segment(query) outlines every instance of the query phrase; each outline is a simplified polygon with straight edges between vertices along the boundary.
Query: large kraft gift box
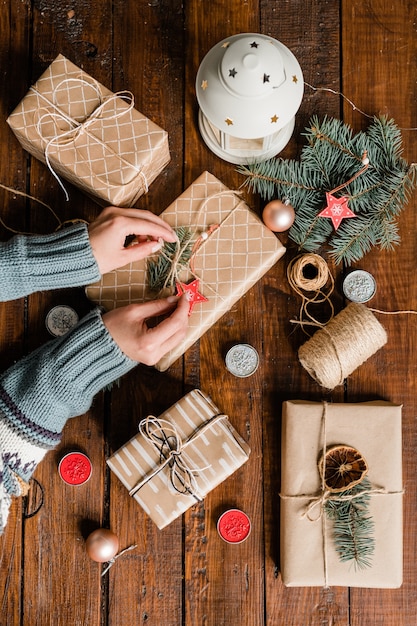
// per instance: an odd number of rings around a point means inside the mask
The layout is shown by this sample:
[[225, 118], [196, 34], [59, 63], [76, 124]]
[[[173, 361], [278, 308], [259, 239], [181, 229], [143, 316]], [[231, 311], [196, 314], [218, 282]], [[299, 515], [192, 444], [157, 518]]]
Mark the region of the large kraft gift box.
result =
[[[232, 426], [227, 416], [223, 415], [209, 397], [200, 390], [196, 389], [181, 398], [178, 402], [157, 418], [148, 417], [140, 423], [139, 433], [108, 459], [107, 463], [129, 492], [161, 530], [199, 501], [246, 462], [251, 449]], [[170, 450], [174, 450], [175, 454], [170, 456]]]
[[[199, 279], [199, 291], [209, 301], [195, 304], [190, 319], [187, 334], [183, 342], [159, 361], [156, 367], [161, 371], [165, 370], [193, 344], [257, 282], [276, 262], [285, 253], [285, 249], [275, 235], [267, 229], [257, 215], [251, 211], [245, 202], [209, 172], [205, 172], [162, 213], [161, 217], [174, 228], [182, 226], [191, 227], [196, 237], [214, 225], [219, 225], [200, 246], [194, 256], [194, 273], [186, 269], [180, 275], [181, 281], [186, 282], [195, 278]], [[149, 289], [147, 278], [147, 262], [143, 260], [126, 266], [103, 276], [100, 282], [87, 288], [88, 297], [108, 310], [114, 308], [155, 298], [156, 294]]]
[[123, 206], [132, 206], [167, 164], [170, 159], [167, 133], [134, 108], [133, 95], [128, 92], [113, 93], [66, 58], [60, 54], [31, 88], [7, 121], [24, 149], [44, 163], [49, 161], [49, 165], [54, 174], [69, 181], [102, 203]]
[[[403, 570], [402, 485], [402, 461], [401, 406], [381, 401], [352, 404], [333, 404], [296, 401], [288, 401], [283, 403], [282, 444], [281, 524], [281, 571], [283, 583], [288, 586], [340, 586], [382, 588], [397, 588], [401, 586]], [[373, 535], [375, 543], [374, 554], [370, 556], [370, 567], [360, 569], [351, 561], [341, 562], [334, 546], [332, 534], [332, 522], [323, 510], [319, 516], [316, 505], [314, 515], [306, 515], [307, 508], [322, 491], [318, 467], [318, 462], [326, 442], [326, 449], [334, 445], [342, 444], [356, 448], [367, 461], [369, 469], [367, 476], [371, 484], [369, 511], [374, 523]]]

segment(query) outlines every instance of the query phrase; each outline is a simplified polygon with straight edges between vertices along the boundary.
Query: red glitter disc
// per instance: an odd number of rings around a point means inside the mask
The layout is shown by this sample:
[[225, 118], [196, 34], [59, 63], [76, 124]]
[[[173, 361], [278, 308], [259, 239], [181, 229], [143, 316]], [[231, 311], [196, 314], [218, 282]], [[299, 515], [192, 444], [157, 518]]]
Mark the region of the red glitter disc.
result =
[[240, 543], [246, 539], [249, 536], [251, 528], [251, 524], [247, 515], [242, 511], [238, 509], [229, 509], [222, 514], [218, 520], [217, 527], [219, 534], [227, 543]]
[[70, 485], [80, 485], [88, 481], [92, 472], [92, 465], [90, 460], [85, 454], [78, 452], [72, 452], [65, 455], [61, 460], [59, 464], [59, 474], [64, 482]]

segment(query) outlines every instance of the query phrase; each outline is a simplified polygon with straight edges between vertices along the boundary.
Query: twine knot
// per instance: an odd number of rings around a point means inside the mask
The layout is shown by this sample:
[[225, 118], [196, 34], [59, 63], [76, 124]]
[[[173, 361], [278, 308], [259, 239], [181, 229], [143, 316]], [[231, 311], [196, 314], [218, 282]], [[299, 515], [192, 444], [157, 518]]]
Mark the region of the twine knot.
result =
[[155, 476], [165, 468], [169, 468], [170, 483], [175, 491], [180, 494], [188, 494], [192, 496], [198, 501], [202, 501], [195, 475], [211, 467], [197, 467], [186, 451], [187, 446], [191, 444], [216, 422], [228, 418], [223, 413], [214, 416], [196, 429], [188, 439], [184, 441], [175, 425], [166, 419], [149, 416], [139, 423], [139, 432], [157, 451], [159, 455], [159, 463], [151, 472], [146, 475], [129, 491], [129, 495], [133, 496]]

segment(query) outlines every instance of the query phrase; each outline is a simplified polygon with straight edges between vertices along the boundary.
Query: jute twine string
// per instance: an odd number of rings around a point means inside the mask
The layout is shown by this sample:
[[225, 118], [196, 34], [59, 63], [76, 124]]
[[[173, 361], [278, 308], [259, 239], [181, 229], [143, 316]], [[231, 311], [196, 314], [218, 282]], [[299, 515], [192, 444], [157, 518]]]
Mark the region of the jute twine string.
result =
[[[7, 186], [1, 183], [0, 184], [0, 188], [1, 188], [15, 195], [18, 195], [29, 199], [34, 201], [48, 209], [51, 213], [58, 223], [58, 225], [55, 230], [56, 232], [67, 225], [78, 223], [83, 223], [88, 224], [87, 221], [80, 218], [75, 218], [63, 221], [62, 222], [56, 213], [51, 206], [35, 197], [31, 195], [26, 193]], [[36, 234], [36, 233], [21, 231], [14, 229], [6, 224], [0, 216], [0, 223], [5, 229], [14, 234], [31, 236]]]
[[385, 330], [370, 310], [365, 305], [352, 302], [343, 310], [331, 319], [329, 323], [318, 330], [305, 344], [300, 347], [298, 354], [300, 362], [310, 375], [323, 387], [330, 390], [343, 383], [344, 379], [376, 352], [387, 342], [387, 335]]
[[[326, 322], [320, 322], [310, 313], [309, 306], [326, 302], [330, 309], [330, 315], [327, 321], [333, 318], [334, 314], [334, 307], [330, 299], [334, 289], [334, 280], [326, 262], [320, 255], [312, 253], [307, 253], [298, 256], [291, 261], [287, 268], [287, 276], [289, 284], [302, 299], [299, 315], [299, 320], [291, 320], [291, 322], [299, 324], [305, 334], [310, 335], [305, 328], [305, 325], [311, 325], [320, 327], [324, 326]], [[327, 294], [324, 290], [327, 284]], [[307, 296], [306, 293], [312, 295]]]

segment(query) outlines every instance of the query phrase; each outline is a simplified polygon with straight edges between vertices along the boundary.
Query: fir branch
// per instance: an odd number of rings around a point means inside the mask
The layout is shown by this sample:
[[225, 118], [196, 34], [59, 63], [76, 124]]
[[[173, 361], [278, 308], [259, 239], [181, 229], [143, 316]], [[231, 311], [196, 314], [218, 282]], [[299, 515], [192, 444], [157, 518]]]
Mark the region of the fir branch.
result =
[[342, 562], [353, 561], [355, 566], [362, 570], [371, 566], [375, 548], [374, 529], [374, 522], [368, 511], [371, 496], [369, 492], [372, 488], [370, 481], [366, 477], [351, 489], [339, 493], [340, 497], [355, 495], [356, 497], [350, 500], [328, 500], [324, 506], [326, 515], [333, 523], [333, 535], [335, 548]]
[[302, 177], [302, 173], [298, 171], [300, 166], [297, 162], [281, 159], [271, 159], [260, 164], [239, 165], [237, 171], [247, 177], [242, 186], [247, 186], [249, 190], [255, 193], [259, 193], [262, 197], [268, 200], [276, 196], [276, 188], [281, 186], [282, 190], [281, 196], [284, 197], [293, 188], [302, 191], [317, 191], [320, 189], [313, 186], [294, 181], [295, 177]]
[[[192, 239], [192, 230], [184, 225], [175, 229], [179, 242], [166, 242], [155, 260], [148, 260], [148, 284], [151, 290], [159, 290], [165, 287], [169, 288], [174, 286], [177, 275], [181, 270], [188, 266], [191, 257], [193, 244]], [[177, 272], [169, 278], [169, 274], [172, 267], [172, 263], [178, 252], [178, 244], [179, 246], [179, 254], [176, 260], [176, 266]]]
[[[300, 250], [315, 252], [326, 247], [335, 262], [349, 265], [358, 260], [375, 246], [386, 250], [393, 249], [400, 241], [396, 219], [408, 201], [416, 184], [417, 168], [413, 163], [410, 167], [402, 157], [402, 142], [401, 133], [395, 122], [384, 117], [375, 117], [366, 132], [354, 133], [350, 127], [339, 120], [325, 117], [320, 123], [317, 117], [313, 117], [305, 133], [307, 144], [302, 150], [300, 161], [277, 158], [238, 167], [238, 171], [246, 176], [244, 184], [266, 200], [288, 198], [296, 213], [296, 218], [289, 232], [289, 238], [296, 243]], [[345, 185], [336, 194], [348, 197], [350, 209], [358, 216], [354, 219], [344, 220], [336, 232], [329, 219], [317, 217], [325, 205], [326, 193]], [[370, 164], [367, 169], [348, 183], [362, 166], [362, 159], [366, 149]]]

